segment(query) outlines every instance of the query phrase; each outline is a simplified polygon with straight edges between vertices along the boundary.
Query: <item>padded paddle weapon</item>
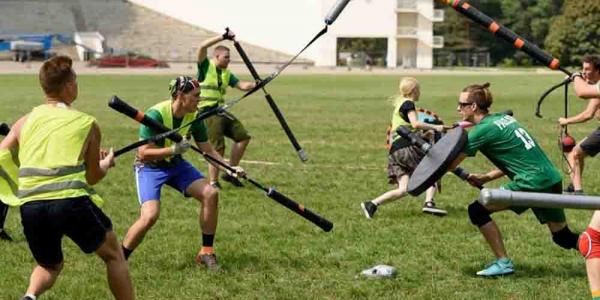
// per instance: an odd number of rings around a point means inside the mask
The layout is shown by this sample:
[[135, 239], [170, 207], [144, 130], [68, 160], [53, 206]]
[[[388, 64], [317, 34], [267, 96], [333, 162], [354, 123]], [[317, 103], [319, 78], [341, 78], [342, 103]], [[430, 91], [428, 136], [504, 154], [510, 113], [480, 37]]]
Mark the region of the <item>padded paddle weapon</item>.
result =
[[9, 125], [5, 123], [0, 123], [0, 135], [5, 136], [9, 133], [10, 129]]
[[559, 60], [550, 55], [533, 43], [525, 39], [506, 27], [502, 25], [470, 4], [465, 0], [440, 0], [444, 3], [448, 4], [455, 10], [476, 23], [487, 29], [493, 34], [511, 44], [517, 49], [519, 49], [546, 66], [554, 70], [559, 70], [571, 77], [572, 73], [561, 67]]
[[[331, 231], [334, 225], [330, 221], [306, 208], [301, 204], [299, 204], [290, 198], [271, 187], [266, 187], [245, 175], [243, 178], [266, 193], [266, 196], [270, 198], [311, 222], [326, 232]], [[180, 142], [183, 138], [179, 133], [175, 132], [171, 133], [169, 128], [158, 122], [148, 117], [142, 112], [131, 106], [124, 101], [115, 96], [113, 96], [109, 103], [110, 107], [127, 116], [149, 127], [153, 130], [160, 133], [170, 133], [166, 136], [174, 142]], [[224, 169], [231, 173], [236, 173], [236, 170], [227, 164], [204, 152], [197, 147], [192, 145], [191, 149], [202, 155], [207, 161]]]
[[264, 90], [264, 86], [275, 78], [294, 61], [312, 44], [319, 38], [327, 32], [328, 26], [333, 24], [350, 0], [338, 0], [330, 10], [325, 19], [325, 27], [320, 31], [310, 40], [306, 46], [302, 49], [286, 63], [277, 68], [277, 70], [265, 78], [261, 79], [241, 46], [238, 42], [234, 42], [234, 45], [254, 78], [259, 82], [256, 89], [263, 89], [266, 98], [270, 106], [298, 154], [298, 155], [302, 162], [306, 162], [308, 158], [296, 139], [284, 118], [283, 115], [268, 92]]
[[[276, 117], [287, 136], [297, 153], [299, 157], [302, 162], [306, 162], [308, 158], [306, 154], [298, 142], [280, 110], [276, 104], [270, 93], [269, 94], [263, 86], [262, 90], [264, 94], [266, 100]], [[253, 77], [257, 82], [262, 81], [257, 71], [239, 42], [234, 41], [234, 46], [238, 52]]]

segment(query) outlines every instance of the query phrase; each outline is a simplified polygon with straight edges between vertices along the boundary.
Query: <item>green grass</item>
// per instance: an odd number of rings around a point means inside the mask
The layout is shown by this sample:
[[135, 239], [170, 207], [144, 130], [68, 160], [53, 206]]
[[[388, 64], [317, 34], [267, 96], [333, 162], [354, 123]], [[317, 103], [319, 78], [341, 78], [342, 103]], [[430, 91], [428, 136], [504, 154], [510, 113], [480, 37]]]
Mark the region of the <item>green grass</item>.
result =
[[[215, 246], [223, 272], [212, 274], [195, 266], [193, 260], [200, 243], [196, 202], [182, 197], [169, 188], [164, 188], [161, 218], [131, 258], [130, 268], [138, 299], [531, 299], [589, 299], [584, 260], [574, 251], [565, 251], [553, 244], [548, 231], [528, 212], [519, 217], [508, 211], [494, 215], [504, 235], [507, 248], [517, 267], [515, 276], [491, 280], [476, 278], [473, 274], [493, 257], [479, 232], [469, 221], [466, 208], [479, 192], [450, 175], [444, 179], [443, 192], [437, 196], [438, 204], [451, 212], [445, 219], [421, 214], [422, 198], [407, 198], [382, 207], [374, 220], [364, 219], [359, 203], [387, 191], [385, 133], [392, 107], [387, 99], [396, 92], [399, 78], [395, 76], [305, 76], [283, 75], [268, 87], [311, 161], [307, 164], [301, 164], [262, 96], [258, 94], [242, 101], [231, 110], [243, 121], [253, 138], [244, 159], [274, 162], [278, 165], [243, 164], [249, 176], [280, 191], [331, 220], [336, 225], [331, 233], [326, 233], [276, 203], [248, 184], [242, 190], [225, 186], [220, 198], [220, 220]], [[423, 88], [421, 106], [435, 111], [450, 123], [458, 118], [455, 110], [459, 91], [468, 84], [490, 81], [495, 98], [494, 110], [513, 109], [517, 119], [527, 127], [557, 165], [563, 165], [556, 144], [558, 132], [555, 120], [562, 115], [562, 99], [559, 93], [547, 99], [543, 107], [544, 119], [534, 118], [533, 113], [538, 96], [550, 85], [561, 80], [560, 76], [532, 75], [513, 76], [418, 76]], [[151, 76], [79, 76], [80, 95], [75, 107], [96, 116], [101, 126], [104, 146], [121, 147], [136, 140], [138, 124], [110, 109], [105, 105], [111, 95], [116, 94], [142, 110], [166, 98], [169, 77]], [[41, 299], [106, 299], [110, 296], [101, 259], [83, 254], [70, 240], [64, 239], [65, 268], [54, 288]], [[103, 209], [112, 219], [117, 236], [122, 237], [139, 213], [132, 167], [133, 153], [118, 159], [117, 165], [96, 188], [107, 201]], [[18, 209], [12, 208], [5, 226], [17, 241], [13, 243], [0, 242], [0, 299], [18, 299], [25, 290], [33, 262], [22, 233]], [[36, 76], [0, 76], [1, 102], [0, 121], [11, 123], [43, 100]], [[358, 277], [360, 271], [376, 264], [389, 264], [398, 268], [399, 274], [394, 280], [370, 280]], [[599, 176], [597, 160], [587, 159], [584, 191], [600, 195], [595, 179]], [[569, 210], [567, 214], [572, 229], [584, 230], [592, 212]], [[466, 170], [482, 173], [492, 167], [482, 156], [464, 162]], [[597, 125], [591, 123], [570, 127], [570, 131], [579, 141]], [[204, 172], [207, 164], [190, 152], [186, 157]], [[579, 111], [586, 103], [573, 99], [570, 111]], [[497, 188], [501, 181], [489, 185]]]

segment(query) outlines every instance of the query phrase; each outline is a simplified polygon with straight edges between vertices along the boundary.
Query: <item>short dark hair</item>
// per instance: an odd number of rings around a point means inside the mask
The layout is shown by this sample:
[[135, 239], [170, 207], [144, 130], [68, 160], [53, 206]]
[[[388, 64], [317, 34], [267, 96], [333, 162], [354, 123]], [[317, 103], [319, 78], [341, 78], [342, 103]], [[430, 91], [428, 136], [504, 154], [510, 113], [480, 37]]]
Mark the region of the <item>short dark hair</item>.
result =
[[216, 55], [217, 52], [229, 51], [231, 50], [227, 47], [222, 45], [219, 45], [214, 48], [213, 53]]
[[584, 55], [582, 59], [582, 63], [588, 63], [592, 65], [595, 70], [600, 72], [600, 57], [596, 55]]
[[72, 59], [66, 56], [55, 56], [45, 61], [39, 71], [39, 78], [40, 84], [45, 94], [56, 96], [61, 92], [66, 83], [67, 83], [74, 79], [75, 74], [72, 68]]
[[482, 110], [487, 112], [489, 108], [493, 102], [493, 98], [491, 93], [489, 89], [491, 83], [485, 83], [481, 85], [477, 84], [470, 85], [464, 88], [461, 92], [467, 92], [469, 93], [467, 101], [471, 103], [476, 103], [477, 107]]

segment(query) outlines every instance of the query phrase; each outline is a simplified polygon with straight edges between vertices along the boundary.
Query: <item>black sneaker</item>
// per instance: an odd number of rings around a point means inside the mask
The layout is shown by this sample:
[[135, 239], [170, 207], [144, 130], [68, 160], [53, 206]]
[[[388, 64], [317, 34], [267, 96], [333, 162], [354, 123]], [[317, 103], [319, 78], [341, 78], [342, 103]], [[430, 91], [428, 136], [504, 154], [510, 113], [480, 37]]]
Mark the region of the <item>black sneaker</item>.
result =
[[243, 187], [243, 184], [235, 177], [231, 175], [227, 174], [223, 174], [220, 178], [227, 182], [228, 182], [233, 185], [237, 187]]
[[34, 299], [29, 296], [23, 296], [25, 297], [21, 298], [21, 300], [32, 300]]
[[425, 213], [431, 214], [437, 216], [445, 216], [449, 213], [447, 211], [436, 207], [435, 202], [433, 201], [428, 201], [430, 202], [425, 202], [422, 209], [422, 212]]
[[13, 240], [4, 229], [0, 229], [0, 240], [10, 241], [14, 241]]
[[199, 253], [196, 257], [195, 261], [197, 265], [201, 266], [205, 266], [208, 270], [213, 271], [217, 271], [218, 269], [217, 259], [215, 254], [201, 254]]
[[377, 209], [377, 205], [373, 204], [371, 201], [367, 201], [362, 203], [361, 204], [361, 208], [362, 208], [365, 215], [368, 219], [372, 219]]

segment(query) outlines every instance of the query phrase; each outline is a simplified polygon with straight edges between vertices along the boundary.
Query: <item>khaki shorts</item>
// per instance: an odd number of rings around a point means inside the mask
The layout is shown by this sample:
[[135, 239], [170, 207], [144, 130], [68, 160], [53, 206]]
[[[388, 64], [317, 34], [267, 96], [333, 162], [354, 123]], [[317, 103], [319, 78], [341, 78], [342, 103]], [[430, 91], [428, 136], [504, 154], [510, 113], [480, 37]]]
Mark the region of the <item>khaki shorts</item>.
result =
[[388, 178], [390, 184], [396, 184], [400, 178], [404, 175], [411, 175], [424, 156], [418, 149], [416, 146], [409, 146], [397, 150], [392, 153], [388, 157]]
[[227, 137], [236, 142], [240, 142], [251, 138], [247, 131], [239, 120], [229, 112], [227, 116], [219, 115], [214, 115], [204, 120], [208, 130], [208, 140], [217, 151], [221, 151], [225, 149], [225, 142], [224, 137]]

